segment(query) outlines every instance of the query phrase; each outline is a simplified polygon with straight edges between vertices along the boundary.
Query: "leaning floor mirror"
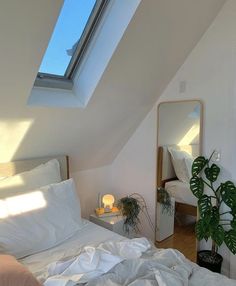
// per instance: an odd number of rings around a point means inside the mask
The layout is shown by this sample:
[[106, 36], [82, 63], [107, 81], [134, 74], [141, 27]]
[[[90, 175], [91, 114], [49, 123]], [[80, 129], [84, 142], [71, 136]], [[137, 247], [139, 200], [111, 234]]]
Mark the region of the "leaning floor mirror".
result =
[[180, 250], [188, 258], [194, 262], [196, 259], [196, 240], [194, 230], [197, 217], [197, 199], [193, 195], [190, 189], [189, 183], [191, 176], [191, 168], [194, 158], [200, 155], [202, 146], [202, 116], [203, 110], [201, 101], [196, 100], [191, 101], [163, 102], [158, 107], [158, 135], [157, 158], [157, 182], [158, 192], [167, 192], [169, 205], [163, 204], [161, 193], [157, 194], [156, 217], [156, 245], [160, 248], [174, 248]]

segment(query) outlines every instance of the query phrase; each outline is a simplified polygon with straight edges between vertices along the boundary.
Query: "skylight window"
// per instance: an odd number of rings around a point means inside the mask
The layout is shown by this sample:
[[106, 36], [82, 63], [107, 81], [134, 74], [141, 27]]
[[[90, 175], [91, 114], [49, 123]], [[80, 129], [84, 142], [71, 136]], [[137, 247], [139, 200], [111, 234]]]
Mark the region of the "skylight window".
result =
[[87, 46], [93, 32], [105, 6], [107, 0], [65, 0], [54, 30], [47, 49], [42, 61], [37, 78], [71, 79], [73, 78], [73, 74]]

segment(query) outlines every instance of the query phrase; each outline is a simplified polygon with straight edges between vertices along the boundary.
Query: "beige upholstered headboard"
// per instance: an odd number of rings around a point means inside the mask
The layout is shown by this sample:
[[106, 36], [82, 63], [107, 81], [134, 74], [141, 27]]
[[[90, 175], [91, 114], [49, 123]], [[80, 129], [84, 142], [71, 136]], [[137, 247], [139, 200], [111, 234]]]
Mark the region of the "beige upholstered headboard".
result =
[[179, 150], [185, 151], [195, 157], [199, 156], [199, 145], [197, 144], [194, 144], [190, 145], [179, 146], [175, 145], [167, 145], [158, 147], [158, 155], [157, 176], [157, 187], [162, 186], [163, 182], [164, 181], [176, 178], [176, 175], [173, 166], [170, 153], [169, 154], [168, 147], [170, 147]]
[[0, 163], [0, 177], [5, 177], [12, 176], [18, 173], [31, 170], [41, 164], [45, 163], [54, 158], [58, 160], [59, 161], [62, 180], [70, 179], [69, 178], [69, 157], [67, 156], [52, 156], [50, 157], [37, 158], [22, 160], [9, 162], [7, 163]]

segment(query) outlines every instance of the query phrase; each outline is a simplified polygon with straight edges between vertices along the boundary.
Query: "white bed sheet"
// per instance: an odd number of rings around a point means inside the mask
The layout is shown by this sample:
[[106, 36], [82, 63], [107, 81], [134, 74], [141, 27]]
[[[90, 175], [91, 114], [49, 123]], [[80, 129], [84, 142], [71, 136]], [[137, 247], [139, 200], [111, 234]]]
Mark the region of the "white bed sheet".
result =
[[197, 206], [197, 199], [192, 193], [190, 189], [190, 187], [188, 183], [185, 183], [178, 180], [174, 180], [174, 181], [167, 182], [165, 185], [165, 188], [170, 195], [174, 198], [176, 202], [183, 203], [194, 206]]
[[[236, 286], [236, 281], [230, 280], [223, 276], [208, 271], [185, 259], [187, 263], [182, 263], [184, 258], [180, 259], [181, 254], [174, 250], [170, 249], [165, 250], [152, 248], [146, 252], [141, 259], [136, 259], [126, 260], [118, 265], [106, 274], [90, 281], [87, 286], [96, 286], [125, 285], [122, 281], [135, 280], [131, 285], [140, 285], [144, 286], [157, 285], [170, 285], [175, 286], [180, 285], [199, 286], [197, 285], [208, 286], [221, 286], [223, 285]], [[69, 258], [76, 257], [81, 251], [85, 245], [97, 245], [103, 242], [108, 242], [109, 240], [116, 241], [127, 239], [115, 233], [105, 229], [83, 219], [84, 227], [77, 232], [74, 236], [58, 246], [40, 253], [32, 255], [19, 261], [29, 268], [40, 281], [44, 282], [47, 277], [47, 265], [58, 260], [66, 260]], [[175, 276], [179, 273], [181, 276], [178, 284]], [[174, 274], [174, 281], [171, 277], [170, 273]], [[170, 283], [163, 283], [171, 279]], [[153, 274], [156, 278], [153, 280]]]
[[61, 244], [57, 246], [42, 252], [27, 257], [20, 260], [20, 262], [26, 266], [34, 275], [39, 281], [43, 282], [47, 277], [47, 265], [53, 262], [60, 260], [65, 260], [77, 256], [80, 252], [83, 247], [87, 245], [96, 245], [100, 243], [109, 240], [117, 241], [125, 238], [115, 233], [97, 225], [86, 220], [81, 221], [84, 225], [81, 229], [77, 231], [75, 235]]

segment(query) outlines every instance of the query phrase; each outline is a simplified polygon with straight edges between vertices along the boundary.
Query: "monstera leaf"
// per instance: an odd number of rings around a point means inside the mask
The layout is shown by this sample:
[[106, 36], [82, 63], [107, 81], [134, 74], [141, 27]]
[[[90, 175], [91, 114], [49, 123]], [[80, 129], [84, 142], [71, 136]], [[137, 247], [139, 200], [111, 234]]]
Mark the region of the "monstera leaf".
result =
[[209, 167], [205, 168], [204, 172], [206, 176], [206, 177], [209, 181], [213, 183], [214, 182], [216, 181], [220, 172], [220, 168], [215, 164], [212, 164], [211, 167]]
[[225, 232], [222, 226], [220, 225], [216, 226], [218, 227], [212, 229], [211, 238], [215, 241], [218, 246], [221, 246], [224, 240], [225, 236]]
[[205, 223], [206, 222], [202, 219], [199, 219], [196, 224], [195, 227], [195, 231], [197, 239], [200, 240], [204, 239], [207, 240], [209, 236], [209, 225]]
[[212, 206], [211, 215], [211, 219], [210, 223], [212, 228], [216, 228], [219, 224], [220, 220], [220, 217], [219, 208], [215, 206], [213, 208]]
[[203, 170], [206, 165], [208, 161], [205, 157], [201, 156], [200, 156], [198, 157], [194, 160], [194, 161], [192, 165], [192, 176], [196, 176], [200, 174], [199, 173]]
[[235, 203], [235, 207], [234, 205], [231, 209], [231, 212], [230, 212], [232, 216], [236, 219], [236, 205]]
[[234, 229], [236, 232], [236, 218], [232, 218], [234, 219], [230, 222], [230, 224], [233, 230]]
[[190, 180], [190, 188], [192, 192], [197, 198], [201, 198], [202, 194], [203, 196], [204, 188], [204, 183], [202, 179], [203, 178], [201, 178], [197, 176], [193, 176]]
[[232, 229], [226, 232], [225, 233], [224, 241], [227, 246], [234, 255], [236, 254], [236, 234], [235, 230]]
[[206, 195], [202, 195], [198, 201], [198, 205], [199, 209], [200, 217], [204, 218], [204, 217], [208, 215], [211, 216], [212, 214], [212, 206], [211, 199], [210, 197]]
[[220, 192], [222, 197], [222, 199], [226, 205], [230, 207], [231, 209], [235, 208], [236, 204], [236, 188], [233, 182], [229, 181], [226, 182], [221, 184], [220, 188]]

